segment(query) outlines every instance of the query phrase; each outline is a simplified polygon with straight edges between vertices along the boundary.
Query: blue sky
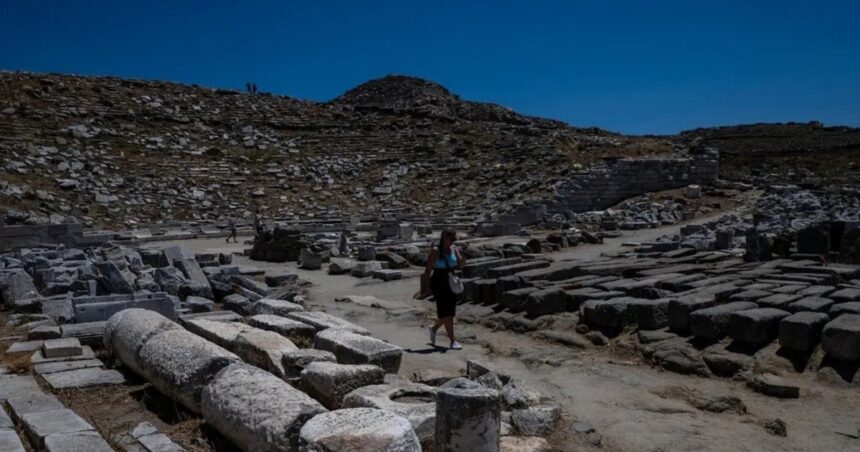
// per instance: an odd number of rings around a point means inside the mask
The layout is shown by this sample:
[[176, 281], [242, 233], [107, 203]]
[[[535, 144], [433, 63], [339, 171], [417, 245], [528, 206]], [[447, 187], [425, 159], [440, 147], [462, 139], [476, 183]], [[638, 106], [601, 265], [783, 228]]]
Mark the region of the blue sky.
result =
[[391, 73], [414, 75], [438, 82], [465, 99], [496, 102], [523, 113], [559, 119], [577, 126], [596, 126], [626, 133], [673, 133], [694, 127], [759, 122], [820, 120], [826, 124], [860, 126], [860, 1], [662, 1], [658, 0], [528, 1], [247, 1], [117, 1], [0, 0], [0, 69], [134, 77], [242, 89], [246, 81], [256, 82], [260, 90], [320, 101], [327, 100], [364, 81]]

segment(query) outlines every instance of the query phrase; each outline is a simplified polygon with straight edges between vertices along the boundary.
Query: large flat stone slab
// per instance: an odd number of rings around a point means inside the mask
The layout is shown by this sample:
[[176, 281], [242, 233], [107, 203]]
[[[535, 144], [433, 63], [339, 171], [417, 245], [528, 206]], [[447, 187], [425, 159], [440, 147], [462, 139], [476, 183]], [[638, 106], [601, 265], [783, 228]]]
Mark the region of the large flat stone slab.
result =
[[330, 328], [334, 328], [346, 330], [359, 334], [365, 335], [370, 334], [366, 329], [353, 323], [343, 319], [321, 311], [295, 311], [286, 315], [286, 317], [305, 323], [314, 327], [318, 332]]
[[17, 342], [13, 343], [7, 350], [6, 353], [10, 354], [17, 353], [29, 353], [42, 348], [44, 341], [42, 340], [32, 340], [34, 341]]
[[38, 374], [47, 374], [87, 368], [102, 368], [103, 364], [100, 360], [94, 359], [89, 359], [85, 360], [79, 360], [43, 363], [34, 365], [34, 371]]
[[283, 300], [271, 299], [264, 298], [259, 300], [251, 305], [251, 313], [255, 315], [260, 314], [269, 314], [273, 315], [286, 316], [290, 313], [304, 310], [304, 307], [298, 304]]
[[0, 450], [7, 452], [26, 452], [20, 438], [14, 429], [8, 429], [0, 428]]
[[0, 375], [0, 405], [10, 398], [19, 397], [27, 397], [33, 394], [38, 394], [43, 392], [35, 379], [29, 375]]
[[31, 443], [43, 447], [45, 438], [50, 435], [58, 435], [56, 434], [68, 435], [81, 432], [94, 431], [93, 427], [72, 411], [64, 408], [55, 410], [37, 412], [26, 414], [22, 417], [22, 425]]
[[221, 370], [203, 391], [202, 398], [203, 417], [223, 435], [246, 451], [297, 450], [300, 430], [306, 422], [318, 414], [326, 412], [325, 408], [312, 398], [269, 373], [245, 364], [235, 364]]
[[344, 364], [373, 364], [379, 366], [388, 373], [396, 373], [399, 369], [403, 351], [400, 347], [369, 336], [356, 334], [350, 331], [334, 328], [329, 328], [318, 333], [315, 339], [315, 348], [332, 352], [336, 356], [339, 363]]
[[275, 332], [283, 336], [292, 340], [305, 341], [312, 341], [316, 333], [316, 328], [303, 322], [276, 315], [266, 314], [259, 314], [251, 317], [247, 319], [248, 324], [257, 328]]
[[119, 372], [112, 369], [90, 368], [84, 368], [82, 369], [72, 370], [41, 375], [52, 389], [82, 388], [87, 387], [107, 385], [123, 384], [125, 380], [124, 376]]
[[419, 440], [408, 420], [392, 412], [371, 408], [349, 408], [318, 415], [306, 423], [300, 434], [300, 451], [335, 451], [360, 450], [386, 452], [418, 452], [422, 450]]
[[13, 419], [20, 423], [22, 417], [27, 414], [39, 412], [56, 410], [65, 408], [61, 403], [54, 395], [38, 392], [34, 392], [24, 396], [9, 398], [6, 402]]
[[201, 319], [193, 319], [185, 322], [186, 328], [191, 332], [222, 347], [229, 349], [240, 334], [252, 328], [245, 324], [237, 322], [224, 322]]
[[113, 452], [114, 449], [104, 440], [98, 432], [92, 431], [84, 431], [86, 432], [64, 433], [54, 434], [44, 438], [45, 452]]

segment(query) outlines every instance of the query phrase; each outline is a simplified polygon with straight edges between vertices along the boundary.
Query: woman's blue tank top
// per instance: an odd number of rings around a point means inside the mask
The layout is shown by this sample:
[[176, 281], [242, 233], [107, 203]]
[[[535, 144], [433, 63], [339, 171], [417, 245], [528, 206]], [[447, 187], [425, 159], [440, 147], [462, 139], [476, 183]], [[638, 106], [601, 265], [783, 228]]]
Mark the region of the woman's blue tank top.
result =
[[[433, 268], [440, 269], [448, 268], [450, 266], [451, 269], [457, 269], [457, 260], [455, 252], [452, 246], [450, 254], [446, 256], [439, 256], [436, 261]], [[444, 262], [447, 258], [448, 263]]]

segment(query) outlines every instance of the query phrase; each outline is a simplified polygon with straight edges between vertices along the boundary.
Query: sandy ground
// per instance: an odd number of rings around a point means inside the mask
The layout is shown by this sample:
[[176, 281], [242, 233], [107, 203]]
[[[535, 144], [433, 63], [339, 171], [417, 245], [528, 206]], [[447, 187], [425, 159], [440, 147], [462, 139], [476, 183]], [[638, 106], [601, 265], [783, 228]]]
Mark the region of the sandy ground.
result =
[[[325, 271], [305, 271], [292, 264], [258, 263], [236, 255], [233, 264], [254, 266], [270, 271], [293, 271], [313, 284], [308, 293], [310, 306], [340, 315], [369, 329], [373, 335], [401, 346], [406, 350], [400, 373], [406, 377], [429, 368], [456, 375], [465, 369], [467, 359], [482, 360], [535, 388], [564, 409], [563, 423], [551, 441], [562, 450], [676, 451], [757, 451], [860, 450], [860, 440], [841, 435], [836, 431], [860, 427], [860, 393], [857, 389], [816, 381], [814, 372], [795, 373], [787, 362], [774, 364], [785, 368], [789, 379], [802, 387], [800, 399], [782, 400], [761, 395], [746, 388], [743, 383], [726, 379], [685, 376], [653, 368], [642, 361], [637, 353], [611, 347], [580, 349], [551, 343], [510, 331], [494, 331], [475, 324], [457, 324], [457, 335], [464, 344], [464, 351], [430, 348], [426, 330], [435, 312], [431, 303], [410, 298], [418, 286], [418, 270], [410, 271], [403, 280], [387, 282], [343, 276], [328, 276]], [[604, 252], [617, 251], [626, 241], [646, 241], [677, 230], [678, 226], [625, 233], [623, 238], [609, 239], [602, 245], [584, 245], [552, 254], [552, 258], [593, 258]], [[746, 404], [748, 414], [724, 413], [717, 414], [699, 410], [688, 402], [690, 394], [709, 396], [737, 396]], [[222, 239], [185, 241], [184, 245], [197, 252], [238, 252], [246, 246], [223, 243]], [[602, 436], [602, 446], [593, 446], [584, 436], [573, 433], [570, 426], [574, 420], [588, 420]], [[334, 302], [335, 298], [345, 295], [371, 295], [391, 303], [384, 308]], [[775, 417], [785, 421], [788, 436], [782, 437], [771, 434], [761, 425]], [[460, 307], [460, 314], [479, 316], [492, 313], [492, 308], [467, 304]]]

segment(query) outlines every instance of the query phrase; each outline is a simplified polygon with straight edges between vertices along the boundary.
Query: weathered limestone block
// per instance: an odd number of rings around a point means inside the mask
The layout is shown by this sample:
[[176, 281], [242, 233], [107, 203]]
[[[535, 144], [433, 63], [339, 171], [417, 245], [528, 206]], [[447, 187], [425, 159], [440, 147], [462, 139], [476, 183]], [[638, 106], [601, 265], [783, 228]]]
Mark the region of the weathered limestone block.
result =
[[511, 418], [511, 422], [519, 434], [525, 436], [546, 436], [552, 431], [560, 418], [561, 414], [560, 408], [556, 406], [546, 405], [539, 405], [527, 409], [513, 410]]
[[34, 412], [23, 415], [21, 419], [21, 423], [27, 436], [30, 440], [32, 444], [40, 448], [45, 445], [43, 444], [47, 436], [60, 434], [67, 435], [80, 432], [93, 431], [95, 429], [74, 412], [64, 408], [60, 409]]
[[565, 311], [567, 307], [567, 297], [563, 289], [555, 287], [539, 290], [532, 292], [527, 296], [523, 308], [530, 315], [547, 315]]
[[821, 332], [825, 324], [829, 321], [829, 317], [825, 314], [820, 312], [799, 312], [785, 318], [780, 322], [779, 331], [779, 341], [781, 346], [800, 351], [809, 351], [815, 348], [821, 336]]
[[716, 298], [711, 296], [691, 296], [687, 297], [683, 296], [680, 298], [673, 298], [670, 302], [667, 311], [670, 329], [674, 331], [684, 332], [689, 330], [689, 317], [691, 313], [697, 310], [707, 308], [717, 304]]
[[298, 304], [283, 300], [271, 299], [263, 298], [252, 304], [251, 308], [251, 312], [253, 315], [262, 314], [266, 314], [282, 316], [286, 316], [290, 313], [298, 311], [303, 311], [305, 308]]
[[303, 248], [300, 253], [301, 268], [308, 270], [317, 270], [321, 268], [322, 262], [322, 256], [319, 254], [314, 252], [307, 248]]
[[501, 420], [501, 405], [499, 393], [495, 390], [485, 389], [461, 389], [445, 388], [437, 391], [435, 446], [434, 451], [439, 452], [476, 451], [495, 452], [499, 451]]
[[347, 330], [357, 334], [366, 335], [370, 333], [364, 328], [346, 320], [326, 313], [321, 311], [294, 311], [287, 314], [286, 317], [305, 323], [314, 327], [318, 332], [330, 328], [334, 328]]
[[52, 339], [44, 341], [43, 348], [42, 346], [44, 358], [57, 358], [81, 355], [83, 351], [80, 341], [75, 338], [62, 338], [60, 339]]
[[719, 339], [726, 335], [730, 316], [734, 312], [758, 308], [755, 303], [749, 302], [731, 302], [725, 304], [698, 310], [691, 313], [689, 318], [690, 330], [694, 336], [707, 339]]
[[782, 319], [789, 316], [789, 312], [773, 308], [760, 308], [735, 312], [730, 315], [728, 330], [729, 335], [734, 339], [744, 342], [753, 343], [763, 343], [768, 342], [779, 336], [779, 324]]
[[370, 276], [375, 271], [382, 270], [383, 266], [381, 261], [367, 261], [365, 262], [358, 262], [350, 271], [350, 275], [357, 277], [365, 277]]
[[316, 329], [311, 325], [284, 317], [275, 315], [261, 314], [248, 318], [248, 324], [261, 329], [275, 332], [292, 340], [301, 340], [312, 341], [316, 333]]
[[369, 336], [356, 334], [347, 330], [329, 328], [318, 333], [315, 339], [315, 348], [332, 352], [336, 356], [339, 363], [344, 364], [373, 364], [379, 366], [388, 373], [397, 373], [400, 366], [403, 350], [399, 347]]
[[349, 273], [352, 269], [358, 263], [355, 261], [350, 259], [338, 258], [332, 258], [329, 265], [328, 269], [328, 273], [332, 275], [341, 275]]
[[235, 444], [248, 452], [286, 451], [297, 450], [301, 428], [311, 418], [326, 411], [324, 407], [310, 397], [271, 374], [255, 367], [244, 364], [233, 364], [218, 372], [210, 384], [203, 389], [201, 401], [203, 415], [207, 422]]
[[94, 452], [111, 452], [115, 450], [102, 437], [97, 431], [84, 431], [83, 432], [67, 433], [60, 433], [47, 436], [44, 438], [45, 452], [75, 452], [79, 451]]
[[421, 442], [431, 440], [435, 432], [436, 405], [435, 400], [437, 388], [421, 384], [411, 383], [392, 383], [394, 384], [372, 385], [359, 388], [349, 393], [344, 399], [343, 408], [366, 407], [375, 408], [389, 411], [404, 417], [410, 421]]
[[305, 424], [300, 433], [300, 451], [305, 452], [366, 451], [391, 452], [420, 452], [421, 448], [419, 440], [408, 420], [392, 412], [371, 408], [349, 408], [317, 415]]
[[660, 329], [668, 325], [668, 319], [667, 314], [670, 298], [661, 298], [659, 299], [638, 299], [628, 304], [627, 308], [630, 313], [635, 319], [640, 330], [655, 330]]
[[627, 306], [638, 299], [630, 297], [618, 297], [605, 300], [601, 299], [592, 299], [585, 302], [581, 307], [585, 319], [587, 323], [601, 327], [612, 328], [620, 328], [631, 320], [631, 315], [628, 313]]
[[825, 351], [831, 356], [840, 360], [853, 361], [860, 360], [860, 314], [843, 314], [826, 324], [822, 333], [822, 345]]
[[284, 376], [284, 370], [282, 362], [284, 354], [298, 350], [297, 346], [287, 338], [275, 332], [252, 328], [239, 334], [230, 349], [248, 363], [259, 367], [280, 376]]
[[242, 323], [236, 322], [226, 322], [209, 320], [204, 318], [187, 320], [185, 323], [186, 328], [193, 333], [224, 348], [230, 349], [235, 342], [239, 334], [250, 329], [251, 327]]
[[284, 379], [296, 380], [301, 378], [301, 373], [311, 362], [327, 362], [336, 363], [336, 358], [334, 354], [328, 351], [313, 349], [299, 349], [293, 351], [285, 352], [282, 357], [282, 364], [284, 371]]
[[302, 387], [313, 397], [329, 409], [335, 409], [340, 408], [344, 397], [355, 389], [365, 386], [383, 383], [385, 372], [377, 366], [371, 365], [351, 365], [326, 362], [312, 362], [305, 367], [301, 374]]

